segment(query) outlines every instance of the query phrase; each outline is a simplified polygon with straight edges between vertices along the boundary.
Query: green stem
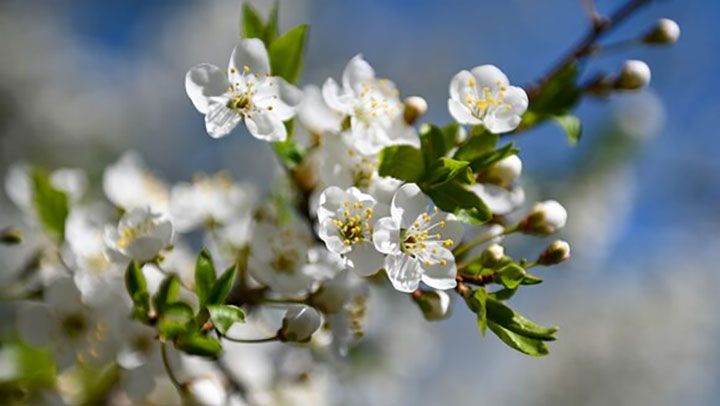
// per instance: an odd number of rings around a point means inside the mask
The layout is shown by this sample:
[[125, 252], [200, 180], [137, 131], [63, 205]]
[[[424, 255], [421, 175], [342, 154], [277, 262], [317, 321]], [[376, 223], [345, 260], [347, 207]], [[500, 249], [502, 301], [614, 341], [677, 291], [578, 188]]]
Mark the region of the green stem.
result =
[[461, 245], [454, 250], [454, 256], [458, 257], [466, 253], [471, 249], [478, 245], [488, 242], [495, 238], [502, 236], [508, 235], [517, 231], [517, 226], [511, 226], [513, 227], [508, 227], [501, 233], [496, 235], [492, 234], [486, 234], [479, 237], [475, 239]]
[[277, 335], [271, 337], [251, 339], [247, 339], [235, 338], [227, 336], [222, 334], [218, 331], [216, 331], [218, 335], [227, 340], [232, 342], [243, 343], [264, 343], [273, 342], [279, 340]]
[[182, 396], [183, 392], [183, 385], [177, 378], [172, 370], [168, 360], [167, 349], [167, 345], [163, 342], [161, 345], [161, 352], [164, 368], [169, 378], [172, 383]]

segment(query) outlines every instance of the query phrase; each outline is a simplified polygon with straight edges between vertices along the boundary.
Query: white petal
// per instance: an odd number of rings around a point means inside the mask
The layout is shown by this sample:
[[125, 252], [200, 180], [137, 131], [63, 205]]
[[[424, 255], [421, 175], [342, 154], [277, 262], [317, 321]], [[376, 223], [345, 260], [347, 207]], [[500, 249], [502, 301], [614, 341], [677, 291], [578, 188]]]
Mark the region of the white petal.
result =
[[376, 122], [370, 123], [366, 123], [352, 116], [351, 121], [351, 131], [347, 131], [343, 133], [343, 139], [351, 148], [355, 149], [364, 155], [374, 155], [378, 153], [385, 147], [391, 144], [387, 134], [386, 128]]
[[276, 115], [271, 112], [255, 112], [252, 116], [245, 119], [245, 123], [250, 133], [255, 137], [259, 139], [271, 142], [284, 141], [287, 137], [287, 131], [282, 121]]
[[498, 84], [506, 86], [509, 84], [507, 76], [499, 69], [493, 65], [483, 65], [473, 68], [471, 71], [477, 82], [477, 88], [482, 89], [485, 87], [492, 89], [498, 88]]
[[415, 221], [422, 213], [427, 211], [429, 200], [423, 193], [417, 185], [412, 183], [408, 183], [399, 188], [392, 200], [391, 209], [391, 214], [393, 219], [400, 224], [401, 228], [407, 229], [411, 227]]
[[282, 78], [274, 77], [269, 77], [257, 84], [257, 92], [253, 99], [254, 104], [261, 109], [270, 111], [282, 121], [286, 121], [292, 118], [295, 114], [295, 107], [300, 101], [302, 94], [298, 89], [284, 81]]
[[246, 66], [252, 74], [262, 76], [270, 74], [270, 65], [267, 51], [262, 41], [256, 38], [243, 39], [234, 49], [231, 55], [229, 64], [230, 78], [231, 82], [236, 82], [234, 75], [242, 75], [245, 71]]
[[337, 212], [343, 208], [344, 201], [347, 200], [347, 193], [342, 189], [336, 186], [331, 186], [322, 191], [318, 201], [319, 208], [318, 209], [318, 218], [321, 223], [326, 219], [335, 216]]
[[422, 272], [419, 264], [417, 260], [401, 253], [400, 255], [392, 255], [387, 257], [385, 263], [386, 273], [394, 288], [399, 291], [409, 293], [416, 290], [422, 277]]
[[344, 255], [348, 260], [348, 267], [361, 276], [368, 276], [374, 274], [383, 267], [384, 261], [384, 255], [376, 250], [373, 244], [368, 241], [353, 245], [352, 250]]
[[208, 111], [209, 105], [209, 98], [223, 95], [228, 89], [230, 85], [224, 72], [216, 66], [211, 64], [204, 63], [195, 66], [188, 71], [185, 78], [185, 88], [188, 96], [197, 110], [205, 115]]
[[448, 99], [448, 109], [451, 115], [457, 122], [461, 124], [472, 125], [477, 125], [483, 122], [472, 114], [469, 108], [457, 101], [452, 99]]
[[352, 96], [346, 94], [332, 78], [328, 78], [325, 82], [322, 88], [323, 99], [328, 106], [339, 113], [346, 115], [352, 113]]
[[483, 120], [483, 125], [492, 133], [497, 134], [506, 133], [511, 131], [515, 129], [520, 124], [521, 120], [521, 116], [510, 116], [491, 114], [487, 114]]
[[237, 125], [241, 120], [241, 116], [236, 112], [230, 109], [221, 100], [211, 101], [208, 113], [206, 114], [205, 119], [206, 129], [209, 135], [214, 138], [220, 138], [229, 134]]
[[328, 131], [333, 132], [337, 132], [340, 130], [342, 117], [337, 112], [333, 110], [327, 105], [319, 88], [313, 85], [305, 87], [303, 99], [297, 109], [298, 118], [300, 122], [312, 132], [321, 133]]
[[5, 180], [5, 190], [9, 198], [16, 206], [22, 210], [32, 210], [32, 186], [31, 184], [28, 165], [24, 163], [13, 163], [8, 169]]
[[[455, 278], [457, 273], [455, 259], [451, 251], [447, 249], [439, 248], [437, 254], [433, 255], [434, 262], [429, 266], [421, 265], [424, 271], [422, 277], [423, 283], [435, 289], [444, 290], [455, 288], [457, 283]], [[447, 261], [445, 267], [436, 261], [442, 259]]]
[[452, 214], [443, 213], [437, 216], [438, 220], [445, 220], [445, 227], [441, 228], [439, 231], [441, 234], [443, 240], [452, 240], [453, 244], [447, 248], [451, 250], [460, 243], [464, 234], [464, 227], [462, 223], [456, 219], [456, 217]]
[[463, 70], [454, 76], [450, 83], [449, 91], [451, 99], [462, 103], [468, 91], [468, 88], [474, 88], [476, 87], [471, 85], [475, 80], [474, 76], [467, 70]]
[[375, 247], [378, 251], [387, 254], [400, 254], [400, 225], [391, 217], [384, 217], [377, 221], [374, 227], [373, 240]]
[[484, 201], [493, 214], [500, 215], [505, 215], [510, 213], [517, 207], [511, 193], [506, 189], [493, 184], [474, 184], [468, 188]]
[[351, 247], [345, 244], [342, 237], [339, 232], [338, 228], [334, 223], [332, 218], [328, 218], [320, 222], [318, 235], [325, 243], [328, 249], [332, 252], [340, 254], [344, 254], [350, 251]]
[[357, 94], [360, 94], [361, 90], [362, 84], [372, 80], [375, 76], [374, 70], [363, 58], [361, 54], [358, 54], [349, 61], [344, 70], [342, 80], [343, 86], [346, 90], [351, 89]]

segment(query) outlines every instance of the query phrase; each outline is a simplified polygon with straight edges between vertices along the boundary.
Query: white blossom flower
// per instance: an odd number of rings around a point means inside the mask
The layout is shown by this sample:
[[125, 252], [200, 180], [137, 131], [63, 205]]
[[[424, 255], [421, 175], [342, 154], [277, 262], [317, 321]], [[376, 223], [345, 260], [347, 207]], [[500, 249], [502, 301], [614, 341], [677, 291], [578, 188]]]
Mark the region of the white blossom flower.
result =
[[134, 151], [128, 151], [121, 156], [118, 161], [106, 168], [103, 175], [103, 189], [106, 196], [114, 205], [127, 211], [140, 207], [148, 206], [159, 212], [167, 212], [169, 193], [166, 184], [147, 169], [139, 154]]
[[519, 224], [519, 229], [526, 233], [544, 235], [552, 234], [565, 226], [567, 219], [567, 211], [561, 204], [554, 200], [549, 200], [542, 202], [536, 203], [532, 210]]
[[520, 87], [510, 86], [507, 76], [494, 65], [482, 65], [474, 68], [470, 71], [464, 70], [455, 75], [450, 84], [450, 97], [448, 101], [448, 108], [453, 118], [461, 124], [474, 125], [482, 125], [489, 131], [493, 133], [505, 133], [513, 130], [519, 125], [521, 118], [528, 106], [528, 98], [524, 90]]
[[385, 261], [385, 269], [395, 289], [404, 292], [411, 292], [417, 289], [421, 280], [430, 287], [443, 290], [456, 287], [456, 267], [452, 249], [459, 243], [463, 233], [462, 224], [452, 215], [430, 207], [430, 199], [424, 195], [416, 184], [405, 184], [396, 193], [391, 204], [391, 216], [380, 219], [376, 224], [373, 239], [377, 250], [388, 255]]
[[342, 115], [328, 106], [323, 97], [321, 90], [317, 86], [311, 85], [304, 88], [302, 100], [297, 108], [297, 116], [300, 123], [312, 133], [318, 134], [322, 134], [326, 132], [337, 133], [341, 130]]
[[283, 122], [292, 118], [295, 113], [294, 106], [301, 96], [299, 90], [289, 84], [279, 77], [271, 76], [268, 54], [263, 42], [256, 38], [242, 40], [234, 49], [230, 59], [227, 76], [218, 66], [206, 63], [197, 65], [188, 71], [185, 81], [186, 92], [197, 110], [205, 116], [206, 130], [211, 137], [218, 138], [226, 136], [242, 121], [253, 136], [264, 141], [282, 141], [286, 139], [287, 132]]
[[506, 215], [514, 211], [524, 203], [525, 199], [525, 194], [523, 188], [515, 184], [516, 179], [519, 177], [522, 171], [522, 162], [517, 155], [513, 155], [499, 161], [478, 176], [479, 182], [468, 187], [469, 189], [479, 196], [488, 207], [494, 215]]
[[413, 127], [407, 125], [403, 119], [403, 113], [404, 107], [399, 98], [399, 94], [394, 84], [386, 79], [376, 79], [374, 69], [363, 59], [362, 55], [356, 55], [348, 63], [343, 73], [341, 88], [333, 78], [328, 78], [324, 84], [322, 90], [323, 96], [328, 106], [344, 116], [349, 117], [350, 129], [342, 134], [349, 143], [365, 154], [375, 154], [388, 145], [399, 144], [406, 144], [419, 146], [419, 140]]
[[305, 342], [309, 341], [312, 335], [322, 326], [323, 320], [322, 314], [313, 308], [308, 306], [300, 305], [290, 306], [287, 311], [283, 320], [281, 329], [278, 332], [278, 336], [281, 341], [301, 342]]
[[323, 240], [330, 251], [343, 255], [347, 262], [348, 267], [363, 276], [373, 275], [383, 266], [383, 255], [376, 250], [372, 242], [373, 227], [378, 214], [375, 209], [381, 208], [373, 197], [354, 187], [343, 190], [335, 186], [331, 186], [323, 191], [319, 199], [318, 215], [319, 231], [318, 235]]
[[247, 184], [237, 184], [226, 174], [221, 172], [210, 176], [200, 175], [195, 178], [192, 183], [180, 183], [172, 187], [170, 198], [170, 212], [175, 228], [180, 232], [186, 232], [204, 224], [221, 225], [230, 224], [239, 219], [250, 217], [256, 200], [256, 191], [253, 185]]
[[297, 295], [314, 291], [320, 281], [334, 276], [340, 269], [327, 258], [332, 254], [322, 247], [315, 247], [312, 235], [309, 229], [305, 224], [297, 222], [289, 225], [277, 226], [266, 222], [262, 222], [256, 225], [250, 253], [249, 266], [250, 275], [258, 281], [271, 288], [273, 292], [284, 295]]
[[120, 262], [126, 262], [131, 260], [148, 261], [157, 256], [159, 252], [170, 244], [173, 236], [173, 227], [166, 215], [154, 212], [149, 207], [132, 209], [121, 218], [117, 227], [108, 225], [105, 230], [105, 240], [108, 257], [111, 261]]

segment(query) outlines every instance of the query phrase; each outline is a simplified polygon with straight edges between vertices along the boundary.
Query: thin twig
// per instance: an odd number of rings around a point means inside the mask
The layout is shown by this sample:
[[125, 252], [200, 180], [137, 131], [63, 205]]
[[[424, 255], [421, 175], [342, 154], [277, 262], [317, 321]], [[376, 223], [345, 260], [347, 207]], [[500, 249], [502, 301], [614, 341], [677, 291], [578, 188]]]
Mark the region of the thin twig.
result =
[[169, 363], [167, 352], [167, 345], [163, 342], [161, 345], [161, 352], [163, 364], [166, 372], [170, 380], [177, 390], [182, 394], [184, 390], [184, 385], [178, 380], [173, 371]]

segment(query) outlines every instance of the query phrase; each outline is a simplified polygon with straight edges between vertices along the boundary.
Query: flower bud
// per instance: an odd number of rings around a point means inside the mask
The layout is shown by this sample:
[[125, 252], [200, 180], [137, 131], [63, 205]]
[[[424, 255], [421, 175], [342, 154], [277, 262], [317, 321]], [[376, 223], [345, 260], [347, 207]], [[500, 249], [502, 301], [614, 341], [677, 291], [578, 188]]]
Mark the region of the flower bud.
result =
[[315, 309], [308, 306], [298, 305], [292, 307], [287, 311], [283, 320], [281, 329], [277, 333], [279, 340], [285, 342], [308, 342], [313, 334], [322, 326], [323, 318], [321, 314]]
[[680, 35], [680, 27], [675, 21], [666, 18], [662, 18], [657, 21], [655, 26], [643, 37], [642, 41], [647, 44], [656, 44], [660, 45], [667, 44], [671, 44], [676, 43]]
[[424, 98], [417, 96], [412, 96], [404, 99], [404, 115], [403, 115], [405, 122], [409, 125], [413, 125], [417, 120], [421, 116], [425, 114], [428, 108], [427, 103]]
[[565, 226], [567, 219], [567, 211], [561, 204], [553, 200], [536, 203], [533, 209], [526, 218], [521, 221], [518, 226], [519, 230], [527, 234], [546, 235], [552, 234]]
[[184, 394], [188, 404], [202, 406], [220, 406], [226, 404], [227, 397], [227, 393], [225, 388], [220, 380], [210, 376], [192, 379], [184, 385]]
[[565, 241], [561, 240], [553, 241], [537, 259], [537, 264], [546, 266], [558, 264], [570, 258], [570, 248], [569, 244]]
[[487, 172], [485, 176], [486, 181], [506, 188], [512, 185], [515, 180], [519, 177], [522, 171], [522, 162], [517, 155], [511, 155], [495, 163]]
[[616, 80], [614, 87], [621, 90], [638, 90], [644, 88], [650, 83], [651, 77], [651, 72], [649, 67], [645, 62], [637, 60], [626, 60], [620, 74]]
[[22, 242], [22, 235], [21, 231], [15, 228], [10, 227], [2, 230], [0, 230], [0, 243], [7, 245], [14, 245], [18, 244]]
[[426, 320], [431, 321], [441, 320], [447, 318], [450, 314], [450, 297], [446, 292], [437, 290], [435, 291], [418, 291], [411, 296], [421, 309]]
[[484, 250], [481, 256], [481, 262], [483, 266], [488, 267], [493, 267], [497, 265], [505, 256], [504, 249], [501, 245], [497, 244], [492, 244]]

